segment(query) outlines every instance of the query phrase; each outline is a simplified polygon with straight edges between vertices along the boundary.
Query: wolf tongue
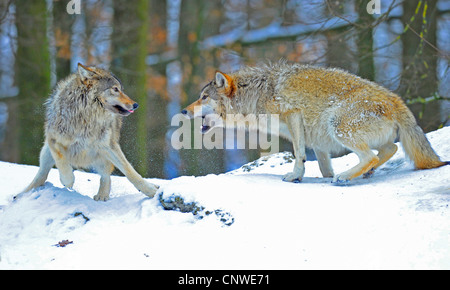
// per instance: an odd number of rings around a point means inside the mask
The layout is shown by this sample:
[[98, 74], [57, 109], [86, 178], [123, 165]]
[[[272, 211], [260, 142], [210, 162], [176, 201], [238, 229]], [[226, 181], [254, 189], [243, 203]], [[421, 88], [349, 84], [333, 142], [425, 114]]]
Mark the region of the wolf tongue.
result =
[[128, 112], [133, 113], [134, 113], [134, 110], [128, 110]]

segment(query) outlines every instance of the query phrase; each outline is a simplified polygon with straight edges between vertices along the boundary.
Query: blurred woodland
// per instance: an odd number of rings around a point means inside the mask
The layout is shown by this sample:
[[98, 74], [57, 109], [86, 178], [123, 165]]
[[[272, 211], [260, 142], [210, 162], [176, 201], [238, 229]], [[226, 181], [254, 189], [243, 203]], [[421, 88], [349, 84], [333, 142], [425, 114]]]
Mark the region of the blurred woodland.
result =
[[[259, 150], [174, 150], [170, 144], [171, 133], [177, 128], [170, 126], [171, 118], [185, 106], [198, 98], [199, 90], [213, 78], [215, 70], [229, 72], [237, 69], [242, 65], [251, 65], [283, 58], [289, 61], [342, 68], [363, 77], [381, 84], [402, 96], [413, 111], [421, 127], [427, 132], [449, 124], [450, 104], [450, 0], [380, 0], [380, 14], [369, 14], [366, 8], [368, 0], [93, 0], [80, 0], [80, 14], [69, 14], [67, 8], [68, 0], [0, 0], [0, 160], [26, 164], [38, 164], [39, 152], [43, 142], [44, 103], [57, 81], [75, 71], [78, 62], [88, 65], [96, 65], [110, 70], [120, 78], [128, 95], [141, 105], [138, 111], [124, 120], [121, 142], [125, 154], [138, 171], [145, 177], [171, 178], [182, 175], [199, 175], [224, 172], [238, 167], [261, 156]], [[292, 150], [290, 144], [283, 141], [279, 150]]]

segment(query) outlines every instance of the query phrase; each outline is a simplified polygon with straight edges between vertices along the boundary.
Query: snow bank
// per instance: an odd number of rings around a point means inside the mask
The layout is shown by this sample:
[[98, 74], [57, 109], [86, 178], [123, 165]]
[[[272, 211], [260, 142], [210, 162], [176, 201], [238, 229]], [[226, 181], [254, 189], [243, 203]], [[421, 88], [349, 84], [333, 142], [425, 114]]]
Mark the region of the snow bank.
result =
[[[358, 178], [344, 186], [333, 185], [330, 178], [322, 178], [316, 161], [306, 162], [306, 174], [302, 183], [295, 184], [281, 181], [281, 176], [293, 168], [291, 153], [280, 153], [261, 158], [229, 173], [199, 177], [185, 176], [170, 180], [148, 179], [161, 186], [160, 196], [150, 199], [139, 193], [124, 177], [113, 176], [111, 198], [108, 202], [97, 202], [92, 199], [98, 189], [99, 179], [98, 175], [76, 171], [74, 191], [63, 188], [56, 170], [51, 171], [48, 182], [42, 187], [13, 202], [12, 198], [33, 179], [38, 167], [0, 162], [0, 269], [263, 269], [450, 269], [450, 166], [429, 170], [416, 171], [401, 149], [369, 179]], [[443, 160], [450, 160], [450, 126], [427, 135], [433, 147]], [[341, 172], [359, 162], [353, 153], [333, 160], [334, 172]], [[176, 200], [197, 206], [195, 213], [164, 209], [163, 205]]]

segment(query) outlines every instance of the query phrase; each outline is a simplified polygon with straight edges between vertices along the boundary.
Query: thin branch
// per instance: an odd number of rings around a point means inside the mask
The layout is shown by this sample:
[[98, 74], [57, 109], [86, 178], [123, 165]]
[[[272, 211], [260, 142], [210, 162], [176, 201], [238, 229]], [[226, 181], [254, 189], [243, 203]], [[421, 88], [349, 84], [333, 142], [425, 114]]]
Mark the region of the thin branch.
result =
[[446, 59], [450, 59], [450, 53], [447, 53], [439, 49], [434, 45], [427, 40], [413, 29], [408, 23], [407, 26], [409, 30], [410, 30], [415, 34], [423, 41], [426, 43], [442, 56], [442, 57]]
[[[265, 42], [269, 40], [289, 39], [294, 38], [294, 39], [302, 35], [307, 35], [316, 33], [320, 31], [337, 29], [349, 26], [348, 25], [348, 19], [344, 20], [337, 17], [333, 18], [330, 18], [322, 22], [312, 23], [307, 26], [303, 24], [296, 24], [288, 26], [282, 26], [280, 21], [276, 21], [263, 28], [250, 30], [246, 30], [239, 28], [226, 33], [213, 36], [204, 40], [200, 44], [200, 49], [205, 50], [213, 48], [228, 46], [228, 45], [236, 43], [244, 44], [253, 44]], [[348, 16], [351, 20], [356, 20], [357, 16], [353, 14]]]
[[6, 3], [3, 15], [0, 16], [0, 24], [3, 23], [3, 22], [6, 18], [9, 12], [9, 8], [12, 3], [13, 0], [8, 0], [8, 2]]

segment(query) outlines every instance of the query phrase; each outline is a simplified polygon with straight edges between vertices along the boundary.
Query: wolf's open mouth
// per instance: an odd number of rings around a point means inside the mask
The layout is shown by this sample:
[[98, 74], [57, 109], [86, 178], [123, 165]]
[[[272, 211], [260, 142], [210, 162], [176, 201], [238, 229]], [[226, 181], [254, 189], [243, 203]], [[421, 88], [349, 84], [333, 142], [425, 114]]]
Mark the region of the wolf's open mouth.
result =
[[135, 112], [133, 111], [135, 110], [127, 110], [122, 107], [119, 105], [115, 105], [113, 106], [116, 110], [117, 108], [118, 113], [122, 114], [123, 115], [128, 115]]

